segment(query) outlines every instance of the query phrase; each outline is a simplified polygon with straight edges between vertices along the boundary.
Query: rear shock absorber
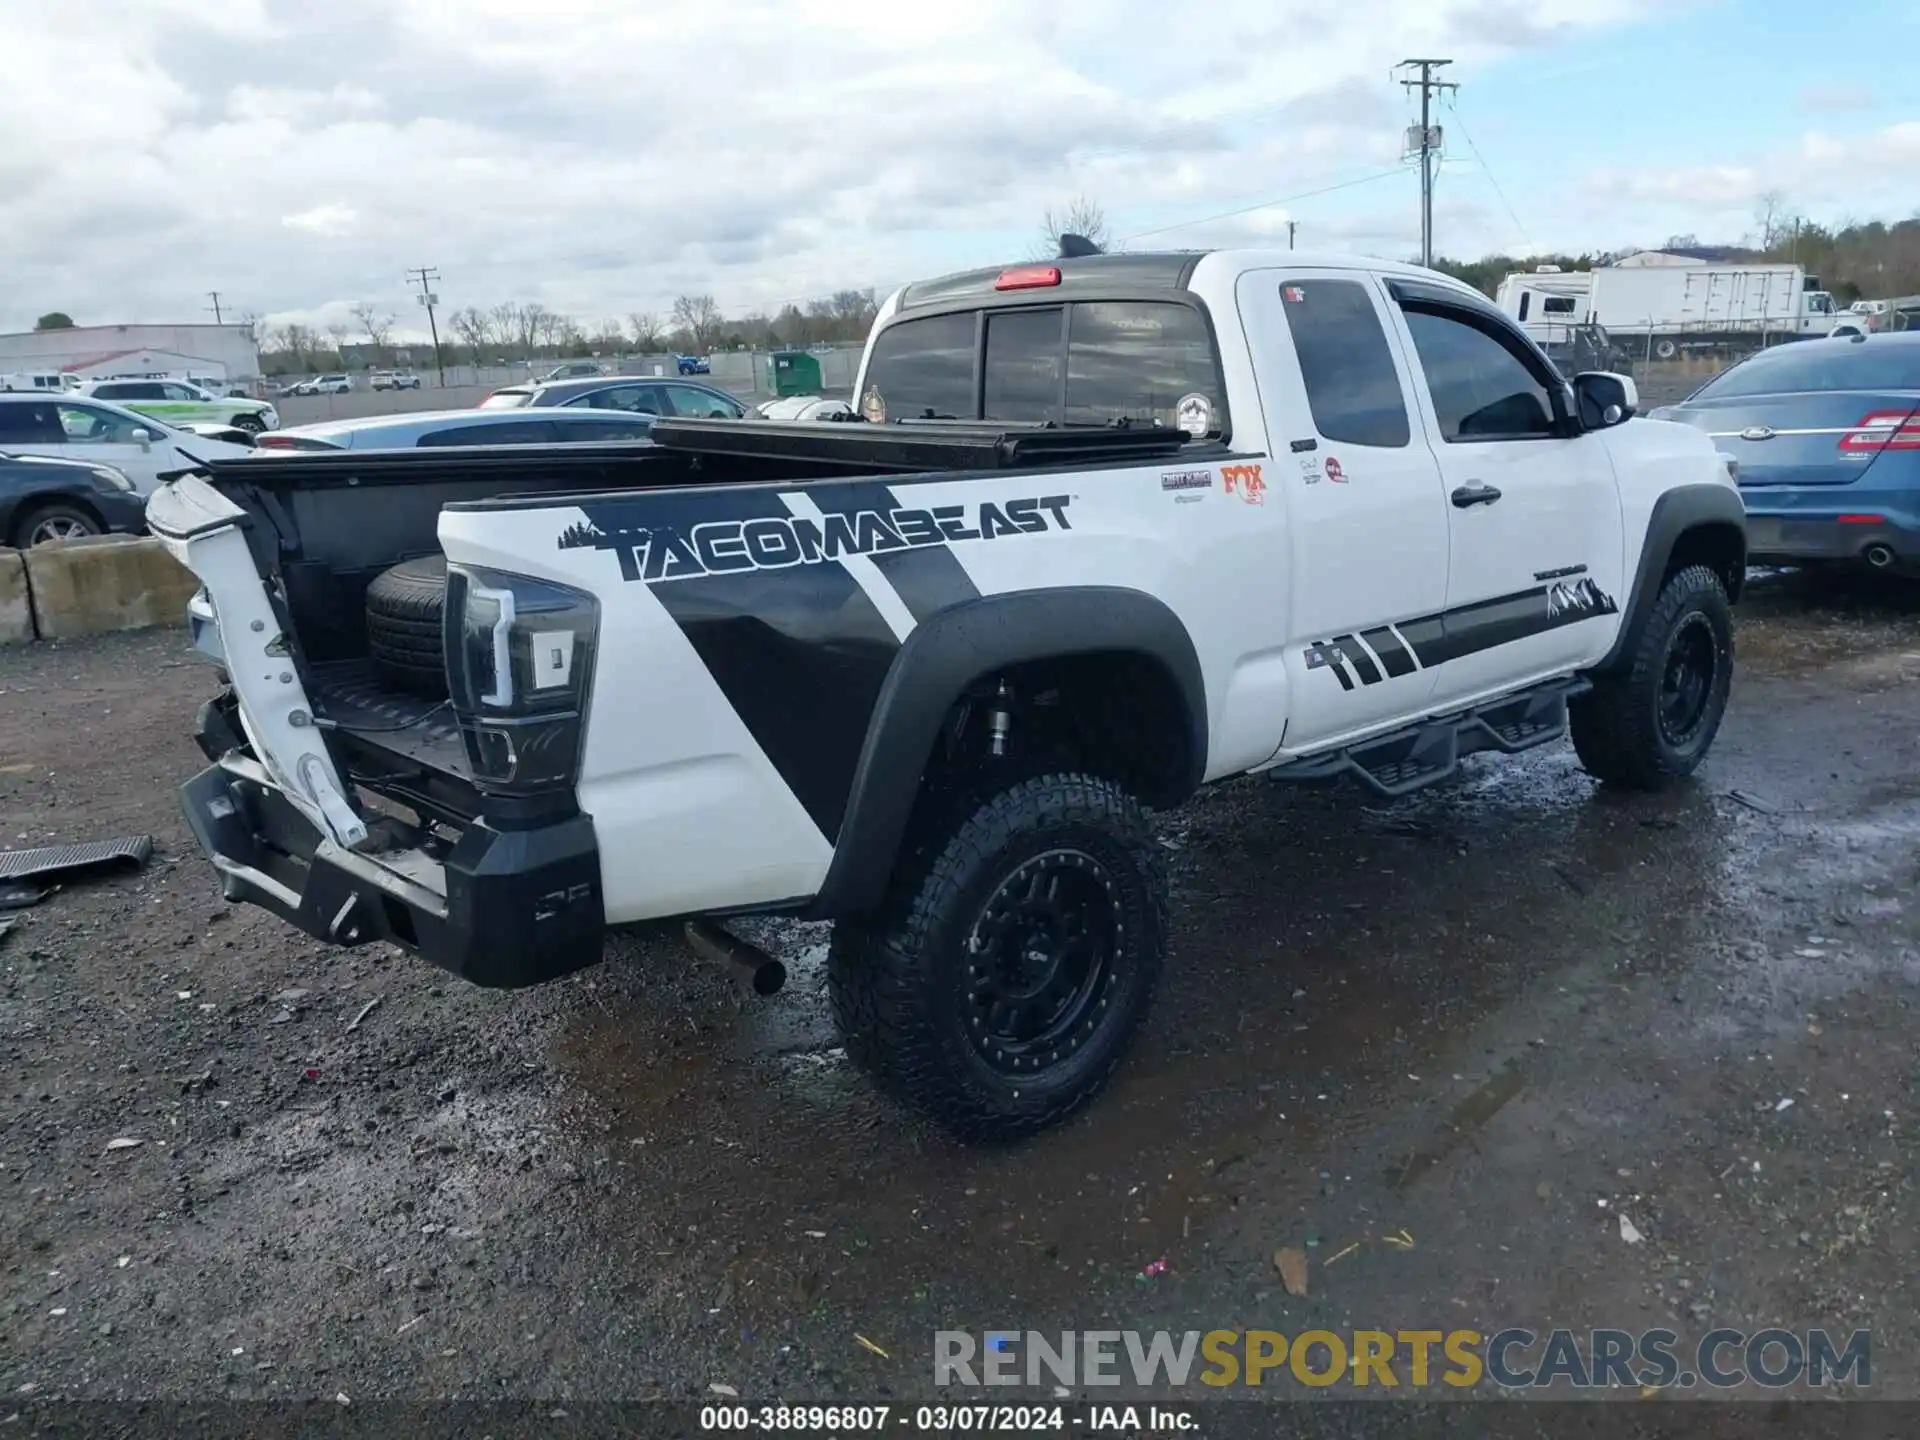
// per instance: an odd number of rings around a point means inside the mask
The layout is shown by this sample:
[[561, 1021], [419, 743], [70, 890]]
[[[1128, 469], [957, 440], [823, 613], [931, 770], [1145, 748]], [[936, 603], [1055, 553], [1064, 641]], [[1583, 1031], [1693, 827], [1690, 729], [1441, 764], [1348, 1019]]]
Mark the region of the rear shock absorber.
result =
[[994, 698], [993, 707], [989, 712], [989, 751], [994, 758], [1003, 758], [1007, 755], [1012, 722], [1011, 707], [1014, 694], [1005, 678], [999, 681]]

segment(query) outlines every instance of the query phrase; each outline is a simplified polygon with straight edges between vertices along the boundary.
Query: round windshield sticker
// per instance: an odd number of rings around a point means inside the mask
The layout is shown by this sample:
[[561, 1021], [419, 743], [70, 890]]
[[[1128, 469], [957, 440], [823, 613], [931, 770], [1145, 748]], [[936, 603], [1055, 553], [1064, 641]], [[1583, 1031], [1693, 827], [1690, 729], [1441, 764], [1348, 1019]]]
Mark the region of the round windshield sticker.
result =
[[887, 414], [884, 399], [877, 387], [869, 386], [862, 399], [861, 413], [868, 422], [878, 424], [886, 422]]
[[1198, 438], [1207, 435], [1213, 427], [1213, 407], [1207, 396], [1196, 392], [1184, 396], [1178, 401], [1176, 409], [1176, 422], [1178, 427], [1191, 436]]

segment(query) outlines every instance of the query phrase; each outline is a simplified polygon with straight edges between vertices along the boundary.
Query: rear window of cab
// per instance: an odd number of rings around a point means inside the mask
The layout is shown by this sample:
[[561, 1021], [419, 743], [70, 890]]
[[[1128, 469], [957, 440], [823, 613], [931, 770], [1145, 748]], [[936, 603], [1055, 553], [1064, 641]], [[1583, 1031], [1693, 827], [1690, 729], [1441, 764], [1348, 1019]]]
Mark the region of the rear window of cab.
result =
[[859, 403], [871, 419], [975, 419], [1101, 426], [1119, 422], [1175, 428], [1205, 422], [1207, 435], [1224, 436], [1228, 428], [1224, 386], [1210, 330], [1196, 307], [1173, 301], [1108, 300], [953, 312], [895, 321], [877, 337]]

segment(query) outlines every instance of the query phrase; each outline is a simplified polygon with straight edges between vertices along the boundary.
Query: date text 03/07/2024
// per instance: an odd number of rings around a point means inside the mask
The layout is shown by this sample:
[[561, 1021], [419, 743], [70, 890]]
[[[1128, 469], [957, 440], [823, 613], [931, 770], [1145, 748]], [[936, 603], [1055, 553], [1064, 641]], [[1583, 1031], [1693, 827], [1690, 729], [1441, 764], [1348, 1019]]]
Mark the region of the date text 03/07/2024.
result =
[[705, 1432], [872, 1434], [895, 1432], [946, 1434], [956, 1431], [991, 1435], [1058, 1432], [1197, 1433], [1201, 1426], [1196, 1408], [1178, 1405], [1102, 1405], [1071, 1408], [1061, 1405], [936, 1404], [910, 1407], [887, 1405], [790, 1406], [706, 1405], [700, 1410], [699, 1427]]

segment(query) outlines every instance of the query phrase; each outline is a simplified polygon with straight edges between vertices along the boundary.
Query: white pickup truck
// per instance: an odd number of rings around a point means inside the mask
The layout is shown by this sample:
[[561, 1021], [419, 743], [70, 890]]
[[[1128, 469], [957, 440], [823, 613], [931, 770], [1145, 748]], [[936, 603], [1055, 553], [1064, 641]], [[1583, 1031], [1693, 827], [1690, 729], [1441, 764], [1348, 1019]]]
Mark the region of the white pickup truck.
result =
[[724, 917], [777, 911], [834, 920], [829, 991], [852, 1058], [962, 1136], [1007, 1138], [1054, 1123], [1097, 1093], [1148, 1005], [1167, 945], [1168, 889], [1147, 815], [1228, 776], [1330, 777], [1393, 796], [1449, 776], [1470, 752], [1517, 752], [1564, 736], [1601, 781], [1653, 788], [1691, 773], [1713, 742], [1728, 694], [1746, 531], [1729, 464], [1695, 428], [1637, 418], [1632, 382], [1604, 373], [1563, 381], [1510, 319], [1473, 290], [1418, 268], [1284, 253], [1105, 255], [977, 271], [906, 286], [882, 307], [857, 379], [861, 417], [830, 424], [661, 419], [649, 444], [299, 455], [222, 461], [156, 495], [149, 525], [206, 584], [226, 675], [196, 727], [211, 766], [182, 787], [185, 810], [227, 891], [336, 944], [393, 941], [483, 985], [531, 985], [595, 962], [608, 926], [672, 918], [711, 940]]

